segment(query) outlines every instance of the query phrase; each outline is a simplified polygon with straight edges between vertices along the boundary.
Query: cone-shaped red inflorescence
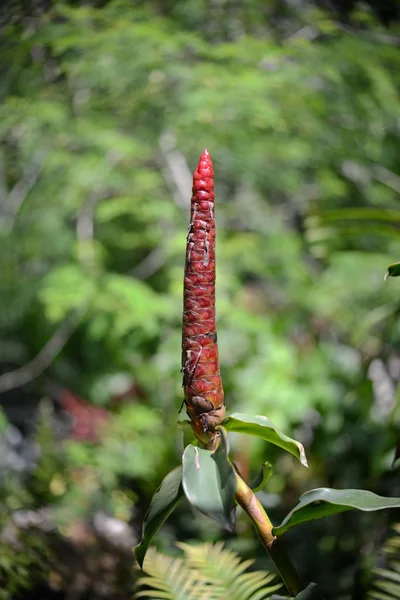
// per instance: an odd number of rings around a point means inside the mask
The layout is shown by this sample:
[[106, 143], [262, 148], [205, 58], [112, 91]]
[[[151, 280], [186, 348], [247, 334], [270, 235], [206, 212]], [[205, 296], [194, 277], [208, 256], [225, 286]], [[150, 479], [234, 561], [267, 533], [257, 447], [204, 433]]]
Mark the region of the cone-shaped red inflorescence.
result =
[[215, 238], [213, 165], [209, 154], [206, 149], [201, 157], [193, 177], [193, 183], [191, 203], [191, 218], [187, 240], [184, 289], [183, 335], [182, 342], [182, 366], [185, 403], [196, 436], [206, 444], [214, 437], [215, 427], [220, 424], [225, 414], [224, 398], [219, 366], [215, 314]]

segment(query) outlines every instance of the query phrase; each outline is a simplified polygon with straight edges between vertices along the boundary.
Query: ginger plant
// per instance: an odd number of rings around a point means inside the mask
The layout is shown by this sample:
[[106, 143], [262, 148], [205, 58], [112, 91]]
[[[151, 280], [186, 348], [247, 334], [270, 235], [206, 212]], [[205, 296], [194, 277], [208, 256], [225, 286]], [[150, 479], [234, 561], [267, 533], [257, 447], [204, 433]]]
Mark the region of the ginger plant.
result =
[[[385, 498], [364, 490], [318, 488], [305, 493], [279, 526], [274, 526], [250, 485], [245, 482], [230, 458], [228, 432], [232, 431], [259, 437], [280, 447], [298, 458], [302, 467], [308, 467], [303, 445], [279, 431], [267, 417], [240, 413], [227, 414], [219, 366], [215, 312], [215, 246], [216, 234], [214, 208], [214, 173], [210, 154], [205, 149], [194, 172], [191, 205], [191, 215], [186, 247], [186, 260], [185, 264], [182, 351], [182, 365], [184, 401], [190, 425], [196, 438], [196, 444], [189, 444], [184, 451], [181, 464], [167, 475], [154, 495], [144, 521], [142, 542], [135, 549], [137, 559], [141, 567], [152, 538], [170, 514], [184, 497], [198, 510], [221, 523], [226, 528], [232, 532], [235, 522], [235, 506], [239, 505], [251, 520], [257, 533], [283, 581], [291, 598], [301, 600], [320, 597], [313, 583], [304, 589], [301, 580], [283, 546], [281, 538], [286, 531], [302, 523], [352, 509], [371, 511], [400, 506], [400, 498]], [[253, 486], [257, 488], [265, 483], [271, 471], [271, 465], [265, 462], [258, 480]]]

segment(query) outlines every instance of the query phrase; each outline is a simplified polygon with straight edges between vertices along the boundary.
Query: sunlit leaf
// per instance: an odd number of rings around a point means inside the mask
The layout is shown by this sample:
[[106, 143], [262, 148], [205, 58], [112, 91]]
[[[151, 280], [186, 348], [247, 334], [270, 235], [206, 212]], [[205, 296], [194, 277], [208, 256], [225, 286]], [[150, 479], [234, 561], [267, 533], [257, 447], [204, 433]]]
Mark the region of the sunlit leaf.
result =
[[187, 498], [192, 505], [203, 513], [217, 520], [228, 530], [232, 530], [234, 525], [235, 506], [234, 501], [236, 489], [236, 478], [234, 470], [228, 456], [229, 448], [226, 434], [222, 432], [220, 445], [214, 452], [190, 445], [185, 450], [183, 457], [183, 475], [182, 484]]
[[303, 445], [299, 442], [287, 436], [278, 430], [272, 422], [267, 417], [258, 415], [254, 416], [240, 413], [233, 413], [224, 420], [223, 425], [227, 430], [256, 436], [265, 440], [284, 449], [299, 459], [302, 464], [307, 467], [308, 465]]
[[390, 508], [400, 508], [400, 498], [391, 498], [379, 496], [369, 491], [353, 489], [341, 490], [337, 490], [326, 488], [319, 488], [307, 492], [301, 496], [298, 503], [279, 526], [273, 528], [273, 534], [279, 536], [295, 526], [310, 521], [354, 509], [365, 511], [375, 511]]

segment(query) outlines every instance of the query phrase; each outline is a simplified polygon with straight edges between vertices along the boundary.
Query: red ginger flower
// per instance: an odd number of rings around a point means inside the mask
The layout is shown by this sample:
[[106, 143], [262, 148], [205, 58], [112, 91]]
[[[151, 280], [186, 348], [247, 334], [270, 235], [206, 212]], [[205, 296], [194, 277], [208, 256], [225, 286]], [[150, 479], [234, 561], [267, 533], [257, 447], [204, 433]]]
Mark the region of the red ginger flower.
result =
[[225, 413], [224, 397], [219, 367], [215, 312], [215, 239], [216, 235], [214, 213], [214, 173], [211, 158], [206, 149], [200, 158], [197, 168], [194, 173], [191, 203], [191, 217], [187, 239], [184, 287], [183, 333], [182, 342], [182, 362], [183, 384], [186, 408], [196, 435], [201, 441], [208, 443], [214, 436], [215, 427], [223, 420]]

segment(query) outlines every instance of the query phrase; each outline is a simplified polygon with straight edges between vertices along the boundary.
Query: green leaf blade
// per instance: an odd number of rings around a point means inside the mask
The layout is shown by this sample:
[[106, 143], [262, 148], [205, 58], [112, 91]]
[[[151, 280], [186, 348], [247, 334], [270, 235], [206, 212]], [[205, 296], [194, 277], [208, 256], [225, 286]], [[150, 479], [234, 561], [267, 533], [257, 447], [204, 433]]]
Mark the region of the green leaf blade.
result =
[[390, 498], [379, 496], [369, 491], [349, 489], [345, 490], [336, 490], [328, 488], [319, 488], [305, 493], [300, 498], [298, 503], [286, 517], [280, 525], [273, 528], [273, 534], [279, 536], [295, 526], [311, 520], [314, 520], [342, 512], [354, 509], [365, 511], [371, 511], [382, 510], [388, 508], [400, 508], [400, 498]]
[[384, 277], [384, 281], [390, 277], [396, 277], [400, 276], [400, 262], [397, 262], [390, 265]]
[[272, 466], [270, 462], [266, 461], [262, 466], [260, 471], [257, 476], [252, 479], [252, 481], [248, 484], [251, 489], [255, 492], [259, 491], [266, 485], [273, 473]]
[[305, 589], [295, 596], [295, 600], [324, 600], [318, 589], [318, 588], [317, 584], [312, 582]]
[[282, 448], [290, 453], [300, 460], [301, 464], [308, 467], [307, 459], [303, 445], [299, 442], [291, 438], [278, 430], [275, 426], [267, 417], [259, 415], [254, 416], [241, 413], [233, 413], [224, 420], [223, 425], [227, 430], [256, 436]]
[[234, 526], [234, 518], [236, 483], [236, 477], [233, 467], [228, 458], [228, 448], [226, 432], [221, 433], [221, 443], [215, 452], [189, 445], [185, 450], [183, 457], [183, 476], [182, 483], [185, 494], [189, 502], [202, 513], [216, 520], [231, 532]]
[[163, 480], [153, 496], [150, 506], [144, 518], [142, 540], [139, 545], [135, 547], [135, 555], [140, 567], [142, 567], [145, 556], [152, 539], [165, 521], [184, 497], [182, 485], [182, 478], [183, 468], [180, 466], [171, 471]]
[[324, 597], [320, 593], [317, 588], [318, 588], [317, 584], [311, 582], [307, 587], [294, 597], [290, 596], [283, 596], [274, 594], [269, 600], [324, 600]]

